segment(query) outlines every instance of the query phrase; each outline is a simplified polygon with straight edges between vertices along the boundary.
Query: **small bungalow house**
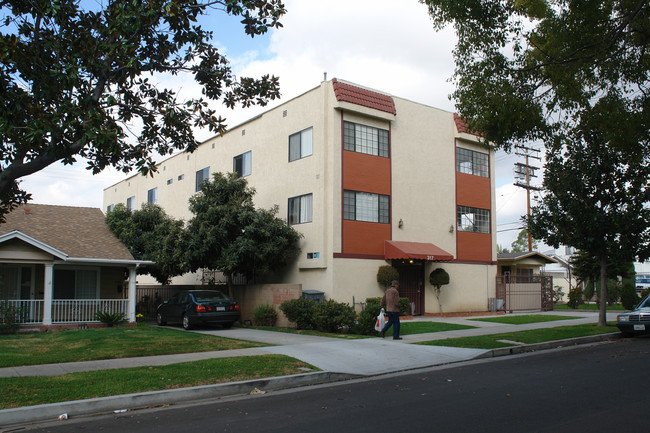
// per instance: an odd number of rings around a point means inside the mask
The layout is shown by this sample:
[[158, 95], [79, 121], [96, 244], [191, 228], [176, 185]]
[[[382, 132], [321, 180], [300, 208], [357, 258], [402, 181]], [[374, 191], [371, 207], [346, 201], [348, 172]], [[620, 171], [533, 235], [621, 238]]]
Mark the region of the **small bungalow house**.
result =
[[123, 313], [130, 322], [135, 321], [135, 301], [136, 267], [143, 262], [135, 260], [128, 250], [110, 231], [101, 210], [94, 208], [30, 204], [18, 207], [6, 216], [6, 222], [0, 224], [0, 301], [18, 309], [19, 323], [47, 325], [94, 322], [96, 312]]
[[495, 303], [499, 304], [494, 309], [503, 309], [511, 311], [518, 310], [553, 310], [553, 277], [540, 274], [540, 268], [547, 264], [558, 263], [555, 259], [540, 253], [527, 251], [514, 253], [499, 253], [497, 257], [497, 286]]

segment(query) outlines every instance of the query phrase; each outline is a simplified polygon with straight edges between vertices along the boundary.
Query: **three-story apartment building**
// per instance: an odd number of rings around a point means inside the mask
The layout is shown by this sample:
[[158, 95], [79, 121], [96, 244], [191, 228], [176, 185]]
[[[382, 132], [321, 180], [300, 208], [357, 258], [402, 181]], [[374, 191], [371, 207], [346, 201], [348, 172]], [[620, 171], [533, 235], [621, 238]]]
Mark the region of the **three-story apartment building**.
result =
[[[280, 283], [301, 284], [303, 290], [322, 290], [328, 298], [350, 303], [384, 294], [375, 277], [380, 265], [391, 264], [399, 270], [401, 296], [408, 296], [416, 314], [439, 311], [438, 301], [429, 282], [429, 273], [440, 266], [450, 274], [450, 284], [441, 289], [440, 302], [444, 312], [485, 311], [495, 292], [496, 258], [494, 153], [480, 143], [478, 137], [467, 132], [464, 124], [455, 114], [339, 80], [332, 79], [204, 143], [194, 153], [180, 153], [160, 163], [155, 177], [132, 176], [104, 190], [104, 207], [108, 210], [120, 201], [135, 209], [145, 202], [156, 202], [175, 218], [189, 219], [188, 200], [214, 172], [236, 172], [256, 189], [256, 206], [268, 208], [278, 204], [281, 215], [302, 234], [300, 256], [291, 266], [279, 273]], [[176, 284], [199, 284], [196, 274], [174, 279]]]

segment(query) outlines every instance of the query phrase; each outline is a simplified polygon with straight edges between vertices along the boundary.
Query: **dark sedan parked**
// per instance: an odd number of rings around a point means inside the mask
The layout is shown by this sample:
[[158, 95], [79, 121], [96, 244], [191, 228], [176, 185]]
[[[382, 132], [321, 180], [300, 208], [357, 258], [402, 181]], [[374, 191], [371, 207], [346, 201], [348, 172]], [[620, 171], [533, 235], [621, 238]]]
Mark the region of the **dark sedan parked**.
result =
[[622, 313], [617, 316], [617, 321], [616, 325], [621, 332], [626, 335], [631, 335], [645, 333], [650, 333], [650, 294], [638, 305], [631, 311], [626, 313]]
[[169, 300], [160, 305], [157, 310], [157, 323], [162, 326], [169, 322], [181, 323], [184, 329], [191, 329], [193, 326], [203, 324], [209, 325], [214, 324], [219, 324], [226, 328], [231, 327], [234, 323], [240, 319], [240, 307], [238, 303], [226, 295], [219, 291], [213, 290], [188, 290], [177, 293]]

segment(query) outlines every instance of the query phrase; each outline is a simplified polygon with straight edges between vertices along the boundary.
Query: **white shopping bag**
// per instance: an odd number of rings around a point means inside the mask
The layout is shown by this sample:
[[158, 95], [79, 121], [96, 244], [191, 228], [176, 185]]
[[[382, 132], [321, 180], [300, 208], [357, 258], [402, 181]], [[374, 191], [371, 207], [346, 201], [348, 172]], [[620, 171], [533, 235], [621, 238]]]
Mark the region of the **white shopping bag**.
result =
[[376, 320], [375, 329], [376, 331], [381, 332], [381, 331], [385, 325], [385, 322], [384, 309], [382, 308]]

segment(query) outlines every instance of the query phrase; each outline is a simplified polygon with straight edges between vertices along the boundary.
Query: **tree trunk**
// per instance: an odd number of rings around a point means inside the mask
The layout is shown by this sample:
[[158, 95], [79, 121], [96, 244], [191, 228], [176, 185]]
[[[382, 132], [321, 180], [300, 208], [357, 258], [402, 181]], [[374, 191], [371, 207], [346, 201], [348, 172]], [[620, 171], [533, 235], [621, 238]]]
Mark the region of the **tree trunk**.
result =
[[600, 284], [601, 288], [600, 293], [600, 305], [598, 325], [601, 326], [607, 326], [606, 314], [607, 296], [607, 258], [604, 253], [600, 258]]
[[228, 296], [231, 298], [235, 298], [233, 297], [232, 282], [232, 274], [228, 273], [230, 274], [227, 274], [227, 280]]

